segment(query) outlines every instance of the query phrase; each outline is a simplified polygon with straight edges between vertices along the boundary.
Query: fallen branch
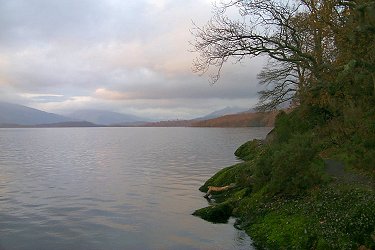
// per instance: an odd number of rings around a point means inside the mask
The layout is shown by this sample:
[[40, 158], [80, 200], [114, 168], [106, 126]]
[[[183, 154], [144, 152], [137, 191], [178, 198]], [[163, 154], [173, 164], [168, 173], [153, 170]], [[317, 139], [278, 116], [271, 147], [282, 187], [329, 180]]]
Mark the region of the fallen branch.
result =
[[221, 187], [209, 186], [208, 185], [208, 190], [205, 196], [203, 197], [208, 198], [211, 194], [213, 192], [220, 192], [228, 190], [235, 187], [237, 185], [234, 183], [232, 183], [229, 185]]

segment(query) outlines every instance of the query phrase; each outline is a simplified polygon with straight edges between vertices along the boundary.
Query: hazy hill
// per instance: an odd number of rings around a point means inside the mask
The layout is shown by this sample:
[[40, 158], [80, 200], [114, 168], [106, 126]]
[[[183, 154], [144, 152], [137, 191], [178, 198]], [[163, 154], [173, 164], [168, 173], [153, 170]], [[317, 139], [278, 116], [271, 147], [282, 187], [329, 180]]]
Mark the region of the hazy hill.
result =
[[61, 127], [101, 127], [101, 126], [90, 122], [84, 121], [75, 121], [71, 122], [54, 123], [46, 124], [39, 124], [32, 127], [48, 128], [51, 127], [51, 128], [56, 127], [56, 128]]
[[192, 127], [270, 127], [274, 126], [275, 118], [278, 112], [270, 112], [248, 113], [242, 113], [222, 116], [217, 118], [200, 121], [197, 121], [191, 124]]
[[225, 108], [215, 111], [209, 114], [202, 117], [200, 117], [194, 120], [206, 120], [215, 118], [231, 114], [235, 114], [248, 111], [248, 109], [241, 108], [237, 107], [225, 107]]
[[74, 119], [55, 114], [42, 111], [21, 105], [2, 102], [0, 102], [0, 124], [8, 124], [29, 125], [46, 124], [67, 122], [74, 121]]
[[277, 111], [273, 112], [246, 113], [233, 114], [205, 120], [199, 120], [195, 119], [191, 120], [173, 120], [154, 122], [138, 124], [134, 126], [147, 127], [270, 127], [274, 126], [275, 118], [277, 114]]
[[84, 121], [72, 121], [70, 122], [64, 122], [54, 123], [42, 124], [30, 125], [10, 124], [0, 124], [0, 128], [62, 128], [67, 127], [65, 128], [72, 127], [102, 127], [99, 125]]
[[[102, 125], [107, 126], [151, 127], [244, 127], [267, 126], [273, 126], [276, 112], [266, 113], [255, 113], [243, 112], [244, 110], [239, 108], [234, 108], [228, 107], [224, 109], [216, 111], [203, 117], [191, 120], [170, 120], [166, 121], [150, 122], [145, 118], [130, 115], [107, 111], [95, 110], [81, 110], [71, 113], [68, 117], [46, 112], [20, 105], [0, 102], [0, 127], [93, 127]], [[242, 113], [218, 116], [229, 112], [242, 112]], [[211, 119], [208, 117], [216, 117]]]
[[138, 124], [137, 126], [144, 127], [190, 127], [194, 122], [194, 120], [170, 120], [166, 121], [150, 122], [142, 124]]
[[115, 112], [99, 110], [79, 110], [72, 113], [68, 114], [68, 116], [76, 119], [102, 125], [124, 125], [137, 122], [144, 121], [149, 121], [149, 119], [140, 117], [133, 115], [119, 113]]

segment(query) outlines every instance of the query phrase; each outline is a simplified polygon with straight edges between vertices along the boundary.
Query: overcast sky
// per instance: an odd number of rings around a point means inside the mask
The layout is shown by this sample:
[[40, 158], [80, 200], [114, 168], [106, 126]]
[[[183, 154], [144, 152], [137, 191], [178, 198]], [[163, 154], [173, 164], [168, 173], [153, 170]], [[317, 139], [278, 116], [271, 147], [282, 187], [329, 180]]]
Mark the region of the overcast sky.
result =
[[221, 79], [214, 85], [210, 85], [207, 75], [202, 76], [192, 73], [192, 61], [197, 55], [191, 52], [189, 41], [194, 40], [189, 30], [193, 29], [192, 21], [202, 27], [212, 16], [212, 1], [205, 0], [0, 0], [0, 100], [21, 104], [51, 112], [63, 113], [79, 109], [102, 109], [160, 119], [193, 118], [228, 106], [253, 107], [257, 100], [258, 87], [256, 77], [262, 65], [259, 59], [240, 64], [228, 64], [224, 67]]

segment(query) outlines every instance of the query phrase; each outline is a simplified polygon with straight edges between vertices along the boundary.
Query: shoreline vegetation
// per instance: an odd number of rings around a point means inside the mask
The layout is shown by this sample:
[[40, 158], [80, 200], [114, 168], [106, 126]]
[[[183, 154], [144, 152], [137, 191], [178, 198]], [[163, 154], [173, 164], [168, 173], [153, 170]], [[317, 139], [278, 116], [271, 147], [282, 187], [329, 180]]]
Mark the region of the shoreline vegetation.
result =
[[264, 140], [252, 140], [239, 147], [234, 154], [244, 161], [221, 170], [200, 187], [200, 191], [207, 192], [209, 186], [224, 186], [231, 185], [235, 187], [219, 192], [210, 192], [209, 206], [195, 211], [193, 215], [214, 223], [226, 223], [231, 216], [238, 218], [235, 226], [245, 231], [253, 239], [255, 247], [262, 249], [375, 249], [375, 208], [374, 133], [367, 135], [367, 139], [360, 140], [362, 145], [354, 145], [352, 140], [348, 139], [337, 145], [328, 142], [323, 128], [311, 129], [307, 125], [312, 119], [300, 120], [301, 108], [297, 108], [288, 114], [282, 111], [278, 114], [275, 127]]
[[[240, 1], [218, 4], [213, 11], [213, 16], [204, 27], [194, 27], [194, 48], [199, 54], [194, 63], [194, 70], [199, 73], [215, 70], [210, 79], [214, 83], [218, 81], [223, 65], [232, 60], [237, 62], [262, 55], [269, 59], [258, 75], [259, 83], [265, 87], [259, 94], [258, 110], [274, 110], [289, 104], [291, 109], [277, 115], [273, 131], [264, 141], [254, 140], [242, 145], [235, 153], [243, 162], [219, 171], [199, 189], [207, 193], [208, 186], [223, 187], [234, 183], [235, 187], [222, 192], [212, 193], [210, 206], [198, 210], [193, 214], [213, 222], [225, 222], [231, 215], [238, 218], [237, 226], [245, 230], [260, 249], [375, 249], [375, 91], [375, 2], [370, 0], [264, 1]], [[241, 18], [230, 18], [229, 11], [237, 11]]]

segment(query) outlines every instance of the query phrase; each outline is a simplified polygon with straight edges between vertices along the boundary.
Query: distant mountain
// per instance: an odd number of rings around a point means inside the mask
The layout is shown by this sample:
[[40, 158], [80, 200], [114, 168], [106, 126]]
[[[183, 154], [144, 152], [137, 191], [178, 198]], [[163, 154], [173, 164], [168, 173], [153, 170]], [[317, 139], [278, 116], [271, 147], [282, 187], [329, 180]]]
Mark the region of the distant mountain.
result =
[[225, 107], [225, 108], [215, 111], [209, 114], [202, 117], [200, 117], [194, 120], [206, 120], [215, 118], [220, 117], [225, 115], [241, 113], [244, 112], [249, 111], [249, 109], [242, 108], [236, 107]]
[[101, 127], [101, 126], [90, 122], [84, 121], [74, 121], [70, 122], [53, 123], [49, 124], [39, 124], [32, 127], [48, 128], [50, 127], [52, 128], [57, 127], [55, 128], [62, 127]]
[[69, 122], [74, 121], [74, 119], [51, 113], [46, 112], [21, 105], [2, 102], [0, 102], [0, 124], [24, 125], [30, 125], [45, 124], [58, 123]]
[[[167, 121], [149, 122], [148, 123], [138, 124], [134, 125], [136, 127], [190, 127], [194, 122], [194, 120], [169, 120]], [[132, 125], [128, 125], [131, 126], [133, 126]]]
[[195, 119], [191, 120], [172, 120], [166, 121], [152, 122], [140, 124], [136, 124], [133, 126], [144, 127], [274, 127], [275, 118], [278, 112], [279, 111], [265, 112], [253, 112], [251, 111], [234, 114], [226, 115], [218, 117], [212, 119], [202, 120]]
[[274, 126], [275, 118], [278, 112], [277, 110], [272, 112], [268, 112], [248, 113], [247, 112], [223, 116], [207, 120], [197, 121], [191, 124], [192, 127], [270, 127]]
[[93, 123], [103, 125], [123, 125], [142, 121], [145, 122], [149, 121], [149, 119], [140, 117], [133, 115], [119, 113], [115, 112], [99, 110], [79, 110], [74, 112], [67, 115], [68, 116], [75, 119], [83, 121], [87, 121]]
[[[108, 111], [94, 110], [82, 110], [71, 113], [68, 117], [46, 112], [20, 105], [2, 102], [0, 102], [0, 127], [83, 127], [114, 126], [165, 127], [240, 127], [273, 126], [277, 112], [267, 112], [263, 113], [239, 108], [234, 108], [228, 107], [224, 109], [216, 111], [206, 116], [197, 119], [189, 120], [175, 120], [152, 122], [145, 118]], [[227, 113], [231, 115], [220, 116]], [[211, 116], [215, 118], [210, 119]]]
[[0, 124], [0, 128], [60, 128], [67, 127], [65, 128], [72, 127], [102, 127], [99, 125], [84, 121], [73, 121], [71, 122], [70, 122], [50, 123], [46, 124], [28, 125], [10, 124]]

